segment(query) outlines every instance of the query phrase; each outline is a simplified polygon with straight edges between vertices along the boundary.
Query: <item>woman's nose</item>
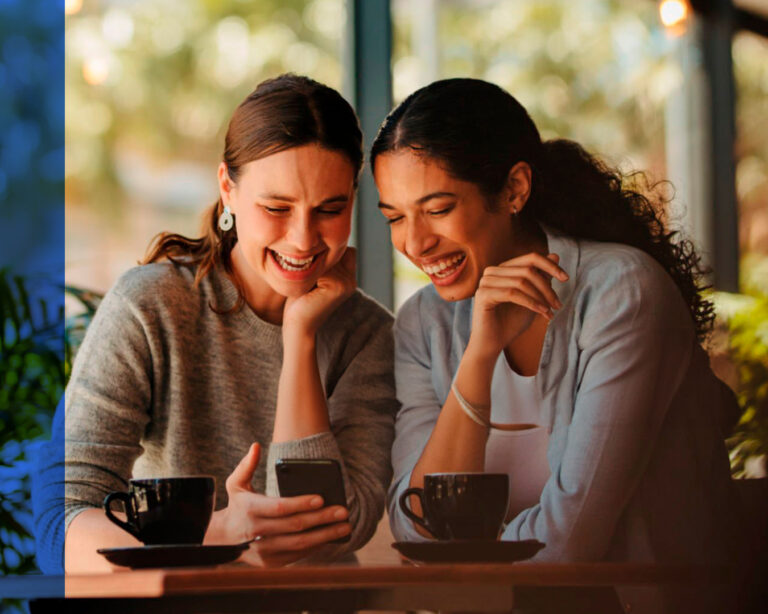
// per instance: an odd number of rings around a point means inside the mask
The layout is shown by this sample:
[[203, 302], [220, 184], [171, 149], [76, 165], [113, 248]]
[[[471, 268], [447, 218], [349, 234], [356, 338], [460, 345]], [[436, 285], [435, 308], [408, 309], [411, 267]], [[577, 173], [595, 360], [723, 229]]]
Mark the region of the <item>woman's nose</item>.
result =
[[309, 251], [316, 245], [317, 239], [317, 230], [311, 216], [305, 215], [297, 215], [293, 217], [289, 226], [287, 239], [298, 251], [305, 252]]
[[438, 238], [433, 232], [428, 222], [418, 216], [414, 219], [406, 222], [407, 226], [406, 232], [405, 251], [407, 255], [414, 257], [419, 257], [428, 253], [438, 242]]

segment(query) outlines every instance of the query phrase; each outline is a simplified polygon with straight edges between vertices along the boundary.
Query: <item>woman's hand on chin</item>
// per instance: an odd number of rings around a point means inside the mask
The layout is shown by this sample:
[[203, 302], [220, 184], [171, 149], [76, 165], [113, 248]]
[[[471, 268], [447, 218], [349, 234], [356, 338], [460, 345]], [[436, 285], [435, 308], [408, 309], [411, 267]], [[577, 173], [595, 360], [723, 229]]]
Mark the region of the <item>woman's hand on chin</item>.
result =
[[295, 497], [272, 497], [253, 492], [251, 481], [259, 461], [260, 447], [254, 443], [227, 480], [228, 507], [214, 513], [204, 540], [205, 544], [233, 544], [251, 541], [249, 549], [240, 557], [241, 561], [257, 566], [272, 567], [286, 565], [309, 556], [330, 542], [348, 534], [352, 528], [346, 520], [348, 515], [347, 510], [340, 506], [323, 507], [322, 499], [315, 494]]
[[562, 281], [567, 280], [567, 274], [558, 266], [559, 258], [556, 254], [543, 255], [536, 253], [530, 253], [485, 269], [474, 297], [472, 326], [469, 345], [474, 352], [495, 360], [499, 353], [530, 326], [537, 313], [549, 319], [553, 317], [552, 311], [562, 306], [551, 285], [552, 276]]
[[332, 312], [348, 298], [352, 295], [357, 286], [356, 279], [356, 250], [352, 247], [347, 247], [340, 261], [319, 278], [315, 288], [301, 296], [288, 298], [285, 304], [283, 315], [283, 335], [294, 334], [301, 336], [314, 338], [315, 333]]

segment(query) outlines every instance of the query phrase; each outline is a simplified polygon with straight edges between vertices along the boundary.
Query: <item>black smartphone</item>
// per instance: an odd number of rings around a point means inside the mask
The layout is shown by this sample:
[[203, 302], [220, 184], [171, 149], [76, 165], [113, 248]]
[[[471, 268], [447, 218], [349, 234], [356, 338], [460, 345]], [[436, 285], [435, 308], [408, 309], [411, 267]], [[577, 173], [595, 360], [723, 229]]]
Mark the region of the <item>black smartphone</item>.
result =
[[[281, 458], [276, 461], [276, 475], [280, 495], [284, 497], [290, 497], [310, 494], [321, 495], [325, 506], [338, 505], [347, 508], [346, 497], [341, 469], [337, 459], [291, 459]], [[334, 543], [343, 543], [349, 541], [349, 534], [334, 541]]]

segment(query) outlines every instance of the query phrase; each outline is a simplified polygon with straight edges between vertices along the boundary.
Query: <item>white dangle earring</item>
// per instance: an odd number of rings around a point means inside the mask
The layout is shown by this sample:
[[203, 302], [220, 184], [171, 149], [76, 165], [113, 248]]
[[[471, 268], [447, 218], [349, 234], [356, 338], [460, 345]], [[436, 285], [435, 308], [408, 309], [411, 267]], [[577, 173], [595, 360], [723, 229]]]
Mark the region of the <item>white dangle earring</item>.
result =
[[218, 225], [220, 229], [224, 232], [229, 231], [232, 227], [234, 222], [232, 214], [230, 210], [229, 206], [225, 206], [223, 211], [220, 215], [218, 221]]

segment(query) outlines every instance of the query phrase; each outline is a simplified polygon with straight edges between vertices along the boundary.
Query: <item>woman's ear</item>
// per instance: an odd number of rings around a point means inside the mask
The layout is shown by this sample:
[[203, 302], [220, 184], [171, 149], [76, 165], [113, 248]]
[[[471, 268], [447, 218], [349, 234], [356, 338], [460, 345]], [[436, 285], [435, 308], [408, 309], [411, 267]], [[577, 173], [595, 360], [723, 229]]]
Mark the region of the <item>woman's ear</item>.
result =
[[531, 192], [532, 182], [532, 172], [530, 166], [527, 162], [521, 161], [513, 166], [509, 171], [505, 188], [505, 206], [508, 207], [510, 215], [520, 213], [527, 202]]
[[227, 167], [225, 163], [221, 162], [218, 168], [218, 182], [221, 200], [224, 206], [231, 206], [231, 192], [233, 187], [234, 187], [229, 177]]

